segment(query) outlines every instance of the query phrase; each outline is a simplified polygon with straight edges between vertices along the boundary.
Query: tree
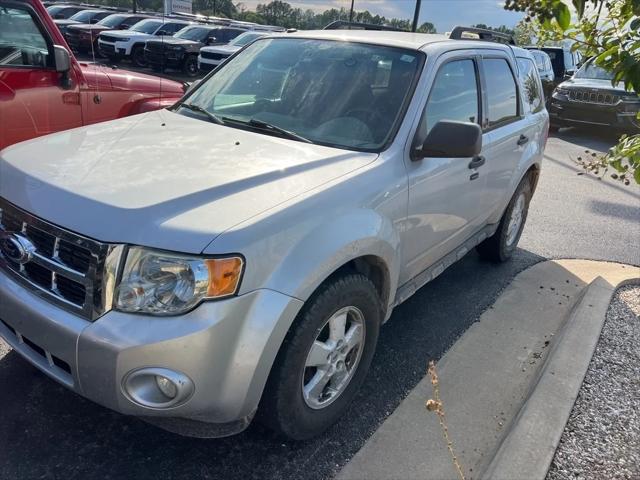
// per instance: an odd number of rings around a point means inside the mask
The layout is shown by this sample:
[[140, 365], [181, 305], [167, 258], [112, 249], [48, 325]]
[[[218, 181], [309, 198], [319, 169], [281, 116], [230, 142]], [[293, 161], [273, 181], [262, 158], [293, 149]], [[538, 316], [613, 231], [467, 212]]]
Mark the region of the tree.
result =
[[420, 27], [416, 30], [420, 33], [426, 33], [433, 34], [437, 33], [436, 27], [435, 27], [433, 23], [429, 22], [426, 22], [419, 26]]
[[[505, 0], [505, 9], [526, 12], [525, 22], [539, 22], [538, 37], [558, 40], [569, 40], [573, 42], [573, 49], [580, 50], [585, 58], [592, 58], [595, 64], [613, 73], [612, 85], [622, 81], [628, 90], [636, 95], [640, 95], [640, 0], [571, 0], [576, 16], [574, 20], [568, 5], [561, 0]], [[584, 164], [585, 168], [597, 172], [612, 169], [617, 171], [611, 176], [629, 184], [631, 177], [640, 185], [640, 134], [622, 136], [617, 144], [604, 156]], [[635, 120], [640, 127], [640, 112]]]

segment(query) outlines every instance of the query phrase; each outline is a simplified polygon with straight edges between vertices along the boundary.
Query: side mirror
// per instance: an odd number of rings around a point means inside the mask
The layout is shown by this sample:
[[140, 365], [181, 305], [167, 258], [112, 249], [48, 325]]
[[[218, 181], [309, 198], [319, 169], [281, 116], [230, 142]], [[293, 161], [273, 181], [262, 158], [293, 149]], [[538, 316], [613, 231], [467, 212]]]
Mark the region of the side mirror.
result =
[[155, 35], [159, 36], [168, 35], [168, 32], [167, 32], [163, 30], [160, 30], [156, 32]]
[[430, 131], [423, 145], [415, 149], [412, 153], [412, 160], [419, 160], [426, 157], [453, 158], [467, 158], [476, 156], [481, 152], [482, 146], [482, 131], [479, 125], [475, 123], [443, 120], [436, 123]]
[[54, 45], [54, 56], [55, 68], [57, 72], [62, 73], [66, 73], [70, 70], [71, 66], [71, 62], [70, 55], [68, 51], [65, 47], [58, 45]]
[[99, 19], [95, 18], [93, 18], [90, 20], [90, 24], [94, 24], [98, 23]]
[[215, 37], [209, 37], [207, 41], [207, 45], [215, 45], [217, 42], [217, 38]]
[[572, 77], [575, 73], [575, 69], [566, 69], [565, 72], [564, 78], [567, 79]]
[[195, 89], [202, 79], [197, 79], [190, 83], [191, 84], [187, 83], [183, 84], [183, 89], [185, 94], [190, 92]]

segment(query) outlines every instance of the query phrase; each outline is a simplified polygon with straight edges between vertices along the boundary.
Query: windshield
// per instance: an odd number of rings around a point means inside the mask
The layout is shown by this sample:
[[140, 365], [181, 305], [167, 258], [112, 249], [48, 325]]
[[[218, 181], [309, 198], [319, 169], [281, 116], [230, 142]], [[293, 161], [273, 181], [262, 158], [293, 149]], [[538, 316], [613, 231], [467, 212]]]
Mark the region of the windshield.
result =
[[595, 65], [591, 61], [585, 64], [575, 73], [574, 78], [596, 79], [607, 80], [613, 80], [613, 73], [607, 71], [600, 67]]
[[229, 126], [241, 126], [253, 120], [267, 123], [305, 138], [314, 143], [356, 150], [380, 151], [391, 138], [412, 90], [423, 60], [423, 54], [412, 50], [339, 41], [281, 38], [257, 40], [226, 63], [191, 95], [187, 102], [201, 107], [223, 120]]
[[177, 38], [195, 41], [203, 41], [211, 29], [204, 27], [186, 27], [177, 32], [174, 36]]
[[136, 32], [149, 34], [153, 34], [163, 23], [162, 21], [154, 20], [142, 20], [134, 25], [130, 30]]
[[67, 7], [66, 5], [59, 5], [57, 6], [51, 6], [47, 8], [47, 10], [51, 16], [56, 15], [54, 14], [60, 13], [63, 9]]
[[99, 11], [91, 10], [85, 10], [77, 13], [70, 17], [70, 21], [71, 20], [82, 22], [89, 22], [93, 16], [100, 12]]
[[118, 14], [115, 14], [107, 16], [98, 22], [97, 21], [97, 25], [101, 25], [107, 27], [116, 27], [121, 24], [125, 17], [124, 15]]
[[244, 46], [258, 38], [265, 36], [265, 34], [247, 32], [240, 35], [234, 40], [229, 44], [240, 47]]

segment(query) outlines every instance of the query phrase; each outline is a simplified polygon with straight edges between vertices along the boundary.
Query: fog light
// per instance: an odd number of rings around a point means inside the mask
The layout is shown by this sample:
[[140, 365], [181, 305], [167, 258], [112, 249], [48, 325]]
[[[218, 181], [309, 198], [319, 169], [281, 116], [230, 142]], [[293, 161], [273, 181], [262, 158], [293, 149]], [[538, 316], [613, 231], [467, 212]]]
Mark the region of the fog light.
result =
[[161, 376], [156, 376], [155, 378], [157, 386], [163, 394], [171, 400], [177, 396], [177, 387], [172, 381], [165, 377]]
[[144, 407], [155, 409], [163, 409], [175, 407], [187, 401], [193, 394], [195, 387], [191, 379], [183, 373], [160, 367], [145, 367], [128, 373], [123, 380], [122, 389], [124, 394], [133, 402]]

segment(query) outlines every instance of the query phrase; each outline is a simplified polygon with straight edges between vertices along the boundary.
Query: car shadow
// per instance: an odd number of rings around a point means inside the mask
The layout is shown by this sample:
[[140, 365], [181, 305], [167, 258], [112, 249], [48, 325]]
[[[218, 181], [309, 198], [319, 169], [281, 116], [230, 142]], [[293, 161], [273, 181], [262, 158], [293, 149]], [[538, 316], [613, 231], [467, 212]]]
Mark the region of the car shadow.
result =
[[255, 422], [243, 434], [223, 439], [198, 439], [183, 437], [161, 430], [138, 419], [118, 414], [91, 402], [55, 383], [11, 351], [0, 360], [0, 478], [135, 478], [176, 479], [210, 478], [232, 480], [288, 478], [320, 479], [331, 477], [359, 450], [366, 440], [423, 377], [430, 359], [439, 359], [446, 351], [480, 316], [495, 300], [516, 274], [545, 259], [520, 248], [509, 263], [494, 264], [481, 260], [475, 252], [470, 253], [396, 309], [388, 322], [382, 327], [378, 349], [368, 376], [356, 399], [341, 421], [318, 438], [300, 443], [286, 441]]
[[595, 151], [605, 152], [610, 148], [615, 145], [622, 134], [621, 132], [601, 127], [597, 128], [589, 126], [577, 127], [563, 128], [556, 132], [549, 135], [555, 137], [583, 148]]

